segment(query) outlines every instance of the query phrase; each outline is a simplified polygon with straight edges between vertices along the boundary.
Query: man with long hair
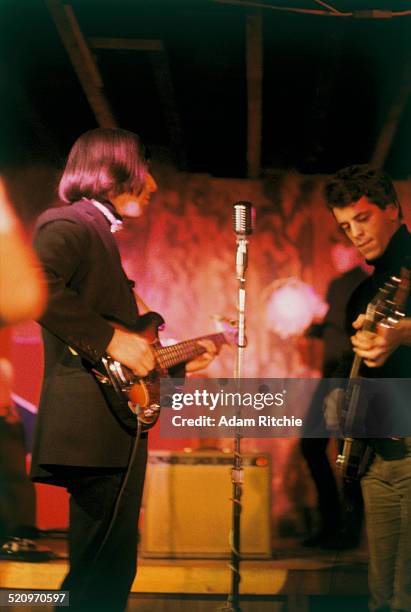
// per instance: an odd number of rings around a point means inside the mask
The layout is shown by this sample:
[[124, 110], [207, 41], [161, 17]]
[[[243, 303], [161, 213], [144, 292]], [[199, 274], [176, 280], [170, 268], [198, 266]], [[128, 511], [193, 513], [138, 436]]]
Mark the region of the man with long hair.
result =
[[[47, 277], [50, 298], [46, 311], [40, 320], [43, 329], [45, 371], [37, 424], [32, 466], [33, 480], [66, 487], [70, 494], [69, 556], [70, 568], [61, 588], [70, 591], [70, 608], [84, 612], [94, 610], [115, 612], [124, 610], [136, 569], [138, 518], [143, 488], [147, 448], [147, 434], [142, 433], [132, 462], [135, 435], [116, 418], [89, 367], [107, 354], [129, 368], [137, 376], [144, 377], [154, 368], [155, 362], [149, 342], [127, 329], [134, 329], [140, 317], [132, 285], [123, 270], [115, 237], [124, 217], [137, 217], [142, 214], [157, 186], [149, 171], [143, 147], [137, 135], [124, 130], [99, 128], [85, 133], [74, 143], [59, 185], [59, 196], [68, 206], [48, 210], [40, 216], [36, 228], [34, 245]], [[206, 367], [214, 355], [214, 347], [208, 344], [206, 353], [189, 364], [191, 370]], [[122, 329], [114, 328], [113, 323], [121, 323]]]

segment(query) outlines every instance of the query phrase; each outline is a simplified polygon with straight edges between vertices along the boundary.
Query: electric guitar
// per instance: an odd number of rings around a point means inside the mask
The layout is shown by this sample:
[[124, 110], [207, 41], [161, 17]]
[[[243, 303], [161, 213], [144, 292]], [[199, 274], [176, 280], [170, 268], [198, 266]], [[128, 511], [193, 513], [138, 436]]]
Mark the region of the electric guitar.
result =
[[[369, 462], [371, 451], [366, 439], [356, 438], [360, 432], [366, 434], [363, 428], [367, 401], [367, 397], [362, 396], [362, 390], [361, 377], [359, 373], [363, 359], [356, 354], [353, 361], [341, 413], [342, 429], [344, 436], [342, 449], [335, 462], [346, 480], [354, 480], [362, 476]], [[362, 330], [374, 332], [378, 324], [382, 323], [387, 326], [394, 326], [405, 314], [403, 310], [408, 296], [410, 283], [410, 270], [404, 266], [401, 270], [400, 277], [392, 276], [377, 293], [373, 300], [368, 305]]]
[[165, 324], [164, 320], [158, 313], [149, 312], [139, 317], [138, 326], [130, 330], [119, 325], [112, 324], [117, 328], [136, 333], [148, 341], [154, 354], [156, 364], [154, 369], [145, 377], [138, 377], [127, 367], [106, 354], [97, 364], [93, 364], [91, 370], [99, 383], [112, 411], [123, 426], [132, 431], [136, 431], [138, 420], [141, 424], [143, 433], [155, 425], [159, 417], [161, 408], [160, 387], [160, 379], [170, 377], [169, 369], [184, 363], [204, 353], [207, 349], [198, 342], [202, 340], [211, 340], [218, 350], [225, 344], [234, 344], [236, 332], [234, 323], [222, 317], [216, 317], [224, 331], [184, 341], [168, 346], [162, 346], [157, 333]]

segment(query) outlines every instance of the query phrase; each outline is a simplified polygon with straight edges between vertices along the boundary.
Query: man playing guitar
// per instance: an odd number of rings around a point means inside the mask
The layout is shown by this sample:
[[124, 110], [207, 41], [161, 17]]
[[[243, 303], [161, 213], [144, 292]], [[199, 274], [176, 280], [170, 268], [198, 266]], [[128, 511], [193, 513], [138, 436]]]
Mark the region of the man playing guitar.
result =
[[[402, 221], [402, 213], [393, 184], [387, 174], [365, 165], [355, 165], [339, 171], [327, 184], [325, 192], [327, 204], [340, 227], [374, 269], [374, 273], [353, 292], [347, 307], [347, 323], [356, 330], [351, 340], [354, 353], [362, 358], [361, 375], [368, 378], [411, 378], [411, 304], [409, 296], [405, 306], [405, 317], [393, 326], [378, 325], [374, 332], [363, 331], [364, 313], [380, 287], [393, 275], [397, 276], [411, 254], [411, 235]], [[373, 458], [361, 482], [364, 499], [370, 557], [369, 566], [370, 611], [411, 611], [411, 437], [369, 440], [373, 450]], [[348, 376], [353, 353], [334, 375], [339, 377]], [[332, 411], [335, 406], [336, 393], [332, 391], [325, 402], [325, 411]], [[410, 410], [409, 401], [401, 406], [402, 410]], [[389, 412], [390, 404], [384, 408]]]
[[[49, 300], [45, 313], [40, 319], [44, 339], [45, 371], [38, 416], [32, 464], [32, 478], [37, 481], [66, 487], [70, 494], [69, 554], [70, 568], [61, 588], [70, 592], [70, 609], [74, 611], [123, 612], [136, 570], [138, 517], [141, 503], [147, 454], [147, 434], [143, 433], [140, 439], [116, 417], [91, 369], [105, 354], [129, 368], [136, 377], [145, 377], [155, 366], [155, 358], [148, 341], [130, 330], [137, 327], [140, 316], [132, 286], [123, 269], [114, 235], [125, 217], [137, 217], [142, 214], [157, 186], [148, 169], [143, 147], [136, 135], [126, 130], [101, 128], [84, 133], [73, 146], [59, 185], [59, 194], [66, 206], [48, 210], [40, 216], [36, 228], [34, 245], [45, 272], [49, 290]], [[186, 364], [190, 371], [208, 366], [216, 352], [213, 342], [205, 341], [203, 354]]]

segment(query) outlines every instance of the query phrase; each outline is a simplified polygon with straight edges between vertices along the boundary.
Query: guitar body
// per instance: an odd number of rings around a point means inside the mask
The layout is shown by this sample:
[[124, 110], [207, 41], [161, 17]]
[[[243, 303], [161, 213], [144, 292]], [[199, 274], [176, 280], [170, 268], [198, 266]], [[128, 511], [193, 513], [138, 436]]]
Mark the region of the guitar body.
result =
[[[346, 480], [350, 481], [360, 478], [365, 472], [371, 459], [372, 451], [365, 438], [356, 438], [355, 435], [365, 436], [366, 432], [364, 428], [367, 407], [371, 398], [363, 390], [361, 382], [360, 369], [363, 360], [357, 354], [354, 358], [349, 378], [349, 383], [345, 395], [345, 403], [342, 413], [342, 430], [344, 435], [343, 446], [335, 462]], [[368, 305], [362, 330], [366, 331], [375, 332], [378, 324], [383, 323], [387, 326], [395, 325], [405, 314], [403, 310], [409, 293], [410, 283], [410, 270], [403, 266], [399, 277], [393, 276], [379, 290], [374, 298]]]
[[[156, 424], [160, 414], [160, 383], [161, 379], [169, 376], [168, 370], [157, 363], [155, 369], [142, 379], [138, 377], [128, 368], [106, 354], [99, 364], [93, 365], [92, 371], [100, 384], [104, 394], [113, 413], [123, 426], [132, 432], [137, 431], [137, 421], [141, 423], [143, 432], [147, 431]], [[157, 334], [165, 323], [163, 318], [158, 313], [150, 312], [141, 316], [137, 325], [130, 330], [121, 325], [113, 324], [114, 328], [135, 332], [149, 342], [152, 346], [158, 348], [162, 346]]]
[[[345, 392], [340, 413], [340, 419], [343, 426], [343, 431], [347, 432], [342, 442], [341, 450], [336, 459], [336, 464], [347, 481], [355, 480], [361, 477], [365, 471], [370, 457], [371, 451], [366, 439], [365, 422], [370, 398], [363, 385], [360, 377], [351, 377], [349, 381], [348, 387]], [[360, 435], [365, 437], [357, 438], [353, 438], [353, 431], [358, 436]]]
[[197, 341], [204, 339], [211, 339], [217, 348], [224, 344], [233, 343], [227, 339], [231, 331], [232, 324], [225, 321], [224, 317], [219, 318], [220, 323], [226, 326], [225, 332], [204, 336], [196, 339], [183, 341], [174, 345], [163, 347], [158, 336], [158, 332], [164, 325], [164, 320], [158, 313], [148, 312], [139, 318], [138, 324], [130, 329], [112, 322], [114, 327], [129, 332], [133, 332], [147, 340], [150, 344], [155, 357], [155, 368], [145, 377], [138, 377], [128, 368], [108, 355], [104, 355], [99, 363], [92, 365], [91, 370], [99, 383], [113, 414], [122, 425], [131, 432], [135, 432], [140, 422], [143, 432], [148, 430], [155, 425], [160, 415], [160, 379], [170, 377], [170, 369], [206, 352], [206, 348]]
[[337, 456], [336, 463], [340, 470], [345, 480], [350, 481], [356, 480], [362, 477], [368, 466], [372, 454], [372, 450], [365, 439], [358, 439], [346, 437], [343, 442], [341, 453]]

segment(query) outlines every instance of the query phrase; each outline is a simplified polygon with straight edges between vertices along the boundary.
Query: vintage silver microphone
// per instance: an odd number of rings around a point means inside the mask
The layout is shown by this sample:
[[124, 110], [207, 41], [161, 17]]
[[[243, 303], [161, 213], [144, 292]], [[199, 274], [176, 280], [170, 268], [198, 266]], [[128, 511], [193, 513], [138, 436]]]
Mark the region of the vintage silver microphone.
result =
[[237, 237], [236, 271], [238, 280], [243, 280], [248, 263], [248, 243], [247, 236], [251, 235], [253, 230], [254, 210], [251, 203], [247, 201], [241, 201], [234, 204], [233, 209], [233, 229]]
[[[254, 210], [252, 204], [247, 201], [241, 201], [234, 204], [233, 209], [233, 229], [236, 235], [237, 242], [236, 263], [236, 275], [239, 282], [238, 311], [238, 346], [244, 348], [246, 344], [245, 339], [245, 274], [248, 264], [248, 236], [253, 232]], [[241, 357], [238, 355], [236, 371], [237, 370], [236, 378], [241, 378]]]
[[250, 235], [253, 230], [254, 210], [252, 204], [247, 201], [240, 201], [235, 203], [233, 207], [233, 229], [237, 236], [243, 236]]

